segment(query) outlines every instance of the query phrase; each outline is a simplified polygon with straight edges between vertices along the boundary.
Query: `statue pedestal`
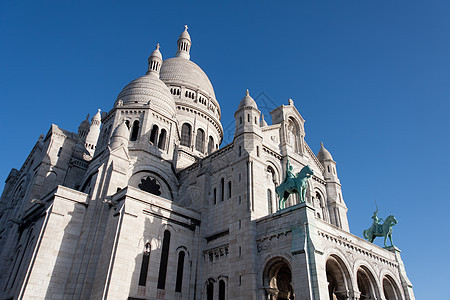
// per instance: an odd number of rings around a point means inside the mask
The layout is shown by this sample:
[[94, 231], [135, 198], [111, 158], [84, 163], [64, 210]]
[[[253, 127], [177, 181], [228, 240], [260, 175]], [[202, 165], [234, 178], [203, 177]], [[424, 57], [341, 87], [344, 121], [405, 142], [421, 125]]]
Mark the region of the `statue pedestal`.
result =
[[398, 252], [399, 254], [401, 251], [401, 250], [395, 246], [393, 244], [392, 246], [382, 247], [385, 249], [391, 252], [396, 253]]

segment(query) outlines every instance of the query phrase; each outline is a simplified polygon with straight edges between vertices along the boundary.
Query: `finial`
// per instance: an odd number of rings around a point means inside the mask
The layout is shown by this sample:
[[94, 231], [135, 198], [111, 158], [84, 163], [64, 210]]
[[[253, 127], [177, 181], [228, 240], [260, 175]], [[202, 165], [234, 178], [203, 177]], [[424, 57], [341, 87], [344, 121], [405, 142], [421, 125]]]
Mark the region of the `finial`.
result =
[[188, 25], [184, 25], [185, 29], [186, 32], [188, 29]]
[[324, 146], [323, 142], [321, 142], [321, 146], [323, 149]]
[[249, 94], [249, 90], [247, 88], [246, 93], [247, 97]]
[[291, 99], [288, 99], [289, 106], [290, 105], [294, 105], [294, 101], [290, 98]]
[[157, 42], [156, 49], [159, 50], [160, 46], [159, 42], [158, 44]]
[[87, 120], [89, 120], [90, 116], [90, 114], [88, 112], [86, 119]]

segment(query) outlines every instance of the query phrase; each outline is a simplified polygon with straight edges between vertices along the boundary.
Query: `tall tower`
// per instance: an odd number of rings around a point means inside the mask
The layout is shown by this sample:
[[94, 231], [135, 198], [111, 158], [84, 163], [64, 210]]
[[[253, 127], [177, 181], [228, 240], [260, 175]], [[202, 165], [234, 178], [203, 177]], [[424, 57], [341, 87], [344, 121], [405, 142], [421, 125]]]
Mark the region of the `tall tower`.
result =
[[100, 132], [101, 120], [101, 111], [99, 108], [98, 111], [94, 117], [92, 118], [89, 130], [89, 132], [86, 137], [85, 144], [86, 149], [89, 153], [91, 157], [92, 158], [95, 152], [96, 147]]
[[331, 223], [340, 228], [349, 232], [349, 228], [347, 216], [347, 208], [343, 199], [340, 181], [338, 177], [336, 167], [336, 163], [333, 159], [329, 151], [325, 149], [323, 143], [321, 143], [321, 147], [317, 155], [317, 157], [324, 167], [324, 176], [326, 183], [327, 199], [329, 211], [330, 219]]

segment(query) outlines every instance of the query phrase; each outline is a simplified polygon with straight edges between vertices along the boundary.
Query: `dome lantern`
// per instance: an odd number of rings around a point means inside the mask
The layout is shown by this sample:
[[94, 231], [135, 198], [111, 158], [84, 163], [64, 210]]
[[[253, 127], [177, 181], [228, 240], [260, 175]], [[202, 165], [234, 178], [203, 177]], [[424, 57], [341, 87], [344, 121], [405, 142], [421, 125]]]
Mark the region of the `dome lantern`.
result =
[[156, 74], [159, 78], [160, 69], [163, 61], [161, 52], [159, 50], [160, 47], [159, 42], [156, 46], [156, 49], [153, 51], [148, 60], [148, 69], [146, 74], [148, 75], [151, 74]]
[[184, 58], [189, 60], [190, 59], [190, 55], [191, 39], [189, 34], [187, 30], [189, 26], [185, 25], [185, 29], [180, 36], [177, 42], [178, 49], [177, 47], [176, 57], [179, 57]]

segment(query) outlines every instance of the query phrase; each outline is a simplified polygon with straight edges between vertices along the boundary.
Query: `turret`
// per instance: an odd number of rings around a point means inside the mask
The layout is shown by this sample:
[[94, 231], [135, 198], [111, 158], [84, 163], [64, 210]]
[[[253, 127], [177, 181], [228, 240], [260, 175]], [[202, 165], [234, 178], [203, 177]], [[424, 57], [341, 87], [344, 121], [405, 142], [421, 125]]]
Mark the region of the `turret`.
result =
[[89, 114], [88, 114], [85, 120], [83, 120], [78, 128], [78, 136], [79, 140], [83, 141], [83, 145], [86, 139], [87, 135], [89, 132], [90, 125], [89, 118], [90, 117]]
[[155, 74], [159, 79], [160, 69], [163, 61], [161, 52], [159, 50], [160, 47], [159, 42], [156, 46], [156, 49], [153, 51], [148, 60], [148, 70], [146, 74], [148, 75], [151, 74]]
[[121, 146], [123, 146], [127, 152], [128, 150], [129, 134], [130, 136], [129, 130], [124, 121], [121, 124], [117, 126], [112, 135], [110, 140], [110, 144], [109, 146], [111, 150], [113, 150]]
[[260, 127], [263, 127], [268, 126], [267, 122], [265, 121], [264, 116], [262, 113], [261, 116]]
[[99, 108], [98, 111], [96, 115], [92, 118], [88, 134], [85, 141], [85, 146], [91, 157], [93, 156], [95, 151], [98, 139], [100, 133], [101, 119], [101, 111]]
[[336, 163], [333, 158], [330, 152], [324, 147], [323, 143], [321, 143], [321, 147], [317, 155], [317, 157], [323, 166], [324, 168], [324, 178], [326, 182], [327, 198], [328, 205], [331, 223], [340, 228], [344, 230], [349, 231], [347, 216], [347, 208], [343, 199], [340, 181], [337, 174]]
[[236, 124], [235, 137], [243, 133], [247, 132], [251, 132], [260, 131], [260, 123], [261, 113], [258, 109], [257, 105], [254, 99], [249, 95], [249, 91], [247, 89], [246, 94], [239, 104], [238, 109], [235, 113], [235, 120]]
[[185, 25], [185, 29], [180, 36], [177, 42], [178, 48], [176, 53], [176, 57], [182, 57], [180, 58], [190, 59], [190, 55], [191, 39], [189, 34], [187, 30], [189, 26]]

